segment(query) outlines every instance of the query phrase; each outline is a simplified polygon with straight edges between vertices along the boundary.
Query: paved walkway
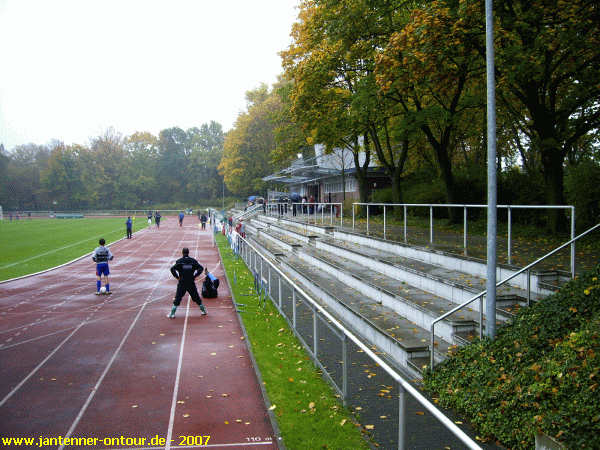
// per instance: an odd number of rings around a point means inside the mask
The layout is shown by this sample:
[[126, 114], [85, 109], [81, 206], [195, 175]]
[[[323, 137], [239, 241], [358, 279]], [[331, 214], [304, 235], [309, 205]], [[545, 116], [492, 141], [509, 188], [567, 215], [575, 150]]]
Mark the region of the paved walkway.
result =
[[[64, 267], [31, 277], [0, 284], [0, 438], [33, 438], [32, 443], [2, 441], [2, 448], [145, 448], [276, 448], [276, 440], [232, 301], [231, 296], [210, 231], [200, 231], [196, 219], [186, 218], [183, 228], [178, 226], [175, 219], [166, 220], [158, 231], [154, 226], [110, 247], [115, 257], [111, 265], [111, 296], [95, 296], [94, 265], [89, 257]], [[202, 316], [198, 307], [186, 296], [173, 320], [166, 319], [177, 283], [167, 270], [180, 255], [182, 247], [188, 247], [191, 255], [220, 278], [219, 298], [204, 300], [209, 315]], [[64, 438], [84, 438], [88, 441], [72, 441], [65, 446]]]

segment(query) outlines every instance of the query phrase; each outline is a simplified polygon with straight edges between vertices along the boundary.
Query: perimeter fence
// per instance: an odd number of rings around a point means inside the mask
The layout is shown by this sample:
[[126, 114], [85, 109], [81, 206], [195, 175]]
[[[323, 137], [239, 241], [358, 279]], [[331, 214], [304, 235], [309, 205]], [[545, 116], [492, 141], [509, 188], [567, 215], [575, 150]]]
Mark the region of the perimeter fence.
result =
[[397, 369], [388, 363], [383, 352], [371, 347], [354, 331], [347, 328], [322, 305], [279, 269], [274, 262], [246, 239], [235, 232], [227, 235], [234, 254], [242, 258], [254, 277], [259, 304], [269, 299], [288, 323], [324, 377], [331, 385], [344, 404], [357, 414], [367, 433], [371, 435], [380, 448], [412, 448], [423, 449], [448, 447], [477, 449], [481, 447], [431, 402]]

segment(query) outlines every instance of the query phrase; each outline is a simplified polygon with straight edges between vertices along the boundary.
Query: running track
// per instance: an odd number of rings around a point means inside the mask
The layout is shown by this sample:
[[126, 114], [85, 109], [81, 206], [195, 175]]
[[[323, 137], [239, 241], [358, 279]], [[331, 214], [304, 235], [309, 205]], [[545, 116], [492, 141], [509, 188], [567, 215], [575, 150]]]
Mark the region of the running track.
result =
[[[123, 240], [110, 247], [115, 257], [110, 265], [112, 296], [95, 296], [95, 265], [88, 257], [64, 267], [23, 279], [0, 284], [0, 438], [19, 437], [36, 438], [34, 445], [22, 444], [11, 448], [39, 448], [39, 438], [98, 438], [92, 445], [71, 445], [64, 448], [198, 448], [210, 438], [202, 448], [265, 449], [277, 448], [275, 436], [231, 298], [230, 292], [210, 231], [200, 231], [196, 218], [186, 217], [182, 228], [173, 217], [163, 221], [160, 231], [153, 227], [135, 234], [131, 240]], [[220, 278], [219, 298], [204, 300], [209, 315], [201, 316], [199, 308], [185, 296], [174, 320], [167, 318], [177, 283], [168, 270], [187, 245], [191, 255]], [[43, 441], [53, 444], [45, 448], [63, 448], [57, 441]], [[157, 437], [167, 440], [161, 446], [150, 440]], [[121, 439], [112, 442], [104, 438]]]

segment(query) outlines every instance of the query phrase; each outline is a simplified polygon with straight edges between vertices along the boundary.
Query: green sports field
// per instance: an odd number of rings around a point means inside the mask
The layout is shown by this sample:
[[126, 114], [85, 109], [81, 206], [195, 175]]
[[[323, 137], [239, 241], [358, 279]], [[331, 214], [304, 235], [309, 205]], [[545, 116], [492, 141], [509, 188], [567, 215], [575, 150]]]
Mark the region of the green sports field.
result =
[[[125, 217], [113, 218], [53, 219], [43, 219], [0, 221], [0, 281], [36, 272], [59, 265], [91, 252], [98, 246], [98, 241], [102, 236], [108, 244], [125, 237]], [[148, 226], [145, 218], [138, 217], [133, 226], [134, 233]]]

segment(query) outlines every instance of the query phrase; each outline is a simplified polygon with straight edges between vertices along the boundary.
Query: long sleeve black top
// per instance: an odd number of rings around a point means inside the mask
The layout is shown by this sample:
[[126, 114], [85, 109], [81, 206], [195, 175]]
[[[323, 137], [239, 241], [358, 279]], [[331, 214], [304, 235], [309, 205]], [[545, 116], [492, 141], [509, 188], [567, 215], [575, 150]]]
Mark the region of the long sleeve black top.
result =
[[173, 276], [178, 279], [180, 283], [193, 283], [196, 277], [198, 277], [203, 272], [203, 267], [199, 264], [197, 260], [188, 256], [184, 256], [176, 261], [176, 262], [170, 269]]

